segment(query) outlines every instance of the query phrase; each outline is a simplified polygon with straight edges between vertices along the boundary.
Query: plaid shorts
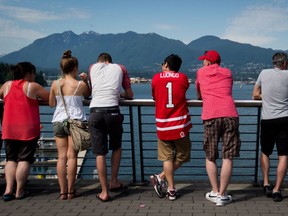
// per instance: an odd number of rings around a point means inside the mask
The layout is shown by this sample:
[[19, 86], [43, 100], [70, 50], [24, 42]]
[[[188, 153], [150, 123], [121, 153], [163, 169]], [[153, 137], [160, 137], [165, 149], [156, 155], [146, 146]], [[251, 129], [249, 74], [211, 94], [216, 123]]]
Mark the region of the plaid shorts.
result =
[[239, 157], [241, 142], [239, 134], [239, 118], [225, 117], [223, 118], [217, 118], [203, 121], [204, 127], [204, 140], [203, 149], [206, 154], [206, 158], [211, 161], [214, 161], [219, 158], [218, 144], [221, 137], [222, 143], [222, 159], [231, 159], [234, 157]]

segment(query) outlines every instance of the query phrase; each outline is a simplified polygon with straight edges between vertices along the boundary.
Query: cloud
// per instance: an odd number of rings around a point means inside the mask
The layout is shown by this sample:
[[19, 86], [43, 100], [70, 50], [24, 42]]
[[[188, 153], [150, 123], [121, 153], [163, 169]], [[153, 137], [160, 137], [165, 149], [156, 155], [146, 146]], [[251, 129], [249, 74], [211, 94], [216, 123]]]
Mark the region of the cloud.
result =
[[8, 17], [22, 21], [28, 23], [37, 23], [45, 21], [46, 22], [60, 20], [82, 19], [88, 19], [89, 17], [88, 13], [84, 11], [80, 11], [79, 9], [75, 8], [68, 8], [63, 10], [61, 14], [55, 14], [55, 12], [46, 10], [40, 10], [27, 8], [23, 7], [9, 6], [0, 5], [0, 10], [3, 17], [3, 14]]
[[158, 24], [154, 25], [154, 28], [161, 30], [171, 30], [176, 29], [176, 26], [167, 24]]
[[288, 32], [288, 8], [287, 4], [281, 4], [285, 1], [273, 1], [273, 5], [269, 4], [265, 5], [251, 6], [249, 7], [238, 16], [231, 20], [230, 24], [226, 30], [222, 38], [226, 38], [232, 40], [244, 43], [248, 43], [261, 46], [272, 42], [277, 40], [276, 35], [284, 32]]
[[68, 8], [66, 12], [64, 12], [63, 16], [64, 20], [66, 16], [68, 18], [66, 19], [71, 19], [71, 13], [72, 15], [73, 13], [73, 17], [72, 18], [81, 19], [88, 19], [90, 18], [90, 14], [88, 12], [81, 9], [80, 11], [79, 8]]
[[8, 6], [0, 5], [0, 11], [7, 16], [11, 18], [17, 19], [22, 21], [30, 23], [34, 23], [44, 21], [58, 20], [63, 18], [61, 16], [55, 15], [51, 12], [42, 11], [28, 8], [18, 7], [12, 6]]
[[12, 21], [1, 19], [0, 20], [0, 27], [1, 25], [0, 37], [5, 38], [12, 38], [23, 39], [29, 41], [34, 38], [39, 38], [45, 36], [44, 34], [38, 31], [26, 28], [25, 28], [15, 25], [16, 24]]

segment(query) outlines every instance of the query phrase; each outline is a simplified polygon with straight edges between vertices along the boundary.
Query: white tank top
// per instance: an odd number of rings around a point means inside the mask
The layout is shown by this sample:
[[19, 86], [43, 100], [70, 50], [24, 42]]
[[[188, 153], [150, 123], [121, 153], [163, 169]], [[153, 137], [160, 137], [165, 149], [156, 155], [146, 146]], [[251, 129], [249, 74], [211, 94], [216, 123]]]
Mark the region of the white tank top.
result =
[[[86, 120], [86, 116], [83, 104], [83, 96], [79, 96], [75, 95], [79, 87], [80, 83], [79, 81], [76, 91], [75, 89], [74, 95], [63, 96], [64, 98], [68, 114], [69, 114], [70, 118], [79, 120], [84, 121]], [[52, 123], [57, 122], [62, 122], [68, 118], [67, 114], [66, 113], [64, 105], [60, 95], [56, 95], [56, 99], [57, 103], [55, 111], [52, 119]]]

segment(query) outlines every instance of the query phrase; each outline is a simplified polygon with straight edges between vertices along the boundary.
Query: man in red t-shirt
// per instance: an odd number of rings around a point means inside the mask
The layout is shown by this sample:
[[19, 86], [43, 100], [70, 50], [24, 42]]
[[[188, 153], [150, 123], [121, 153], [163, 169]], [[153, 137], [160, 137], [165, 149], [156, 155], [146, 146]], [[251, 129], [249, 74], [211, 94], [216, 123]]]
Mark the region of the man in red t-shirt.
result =
[[155, 113], [158, 141], [158, 160], [163, 161], [163, 172], [158, 175], [155, 174], [150, 176], [151, 182], [157, 194], [161, 198], [166, 195], [162, 192], [162, 188], [165, 177], [168, 183], [167, 196], [170, 200], [176, 200], [176, 190], [174, 182], [174, 171], [184, 163], [190, 161], [191, 142], [189, 136], [189, 131], [192, 126], [189, 112], [186, 100], [186, 92], [189, 87], [188, 77], [185, 74], [178, 72], [181, 66], [182, 62], [181, 58], [177, 55], [171, 54], [164, 61], [162, 68], [163, 71], [155, 75], [152, 80], [152, 95], [155, 102], [155, 106], [156, 110]]
[[[204, 126], [204, 141], [203, 148], [206, 154], [206, 168], [212, 188], [211, 192], [206, 193], [206, 199], [213, 202], [218, 206], [222, 206], [231, 202], [232, 201], [232, 197], [226, 193], [226, 192], [232, 172], [233, 163], [232, 159], [239, 156], [240, 144], [241, 142], [239, 136], [239, 122], [238, 115], [232, 94], [232, 84], [233, 86], [232, 74], [230, 70], [220, 66], [221, 60], [219, 53], [214, 50], [210, 50], [205, 52], [203, 56], [199, 57], [199, 60], [203, 60], [203, 67], [197, 71], [196, 82], [196, 87], [198, 99], [202, 99], [203, 103], [202, 118]], [[218, 188], [218, 178], [216, 161], [219, 157], [218, 148], [218, 143], [221, 137], [222, 141], [222, 166], [220, 178], [220, 184]]]

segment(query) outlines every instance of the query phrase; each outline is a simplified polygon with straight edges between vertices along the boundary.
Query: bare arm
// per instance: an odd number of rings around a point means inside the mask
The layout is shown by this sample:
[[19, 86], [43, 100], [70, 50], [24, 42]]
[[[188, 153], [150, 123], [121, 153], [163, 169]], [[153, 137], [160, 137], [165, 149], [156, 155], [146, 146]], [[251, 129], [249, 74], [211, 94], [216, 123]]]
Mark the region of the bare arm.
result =
[[5, 84], [3, 84], [0, 90], [0, 99], [3, 99], [4, 97], [4, 92]]
[[198, 87], [196, 87], [196, 91], [197, 97], [198, 100], [202, 100], [201, 89], [200, 91], [200, 86]]
[[47, 101], [48, 103], [49, 97], [49, 91], [47, 90], [43, 87], [37, 83], [33, 83], [35, 87], [35, 94], [37, 98], [41, 98], [43, 101]]
[[121, 97], [125, 99], [132, 100], [134, 95], [133, 96], [133, 92], [131, 88], [127, 88], [127, 90], [126, 88], [124, 93], [123, 91], [120, 95]]
[[91, 91], [90, 87], [88, 83], [88, 79], [87, 74], [83, 72], [84, 73], [82, 73], [79, 75], [83, 81], [83, 95], [85, 98], [90, 96], [91, 95]]
[[55, 107], [56, 105], [56, 100], [55, 93], [54, 89], [56, 89], [56, 81], [54, 81], [51, 86], [50, 90], [49, 101], [49, 106], [51, 107]]
[[3, 99], [6, 94], [7, 94], [10, 89], [12, 82], [13, 81], [8, 81], [6, 82], [2, 85], [2, 86], [0, 90], [0, 99]]
[[257, 85], [255, 85], [254, 88], [252, 96], [253, 101], [254, 100], [262, 100], [261, 91], [261, 86]]

